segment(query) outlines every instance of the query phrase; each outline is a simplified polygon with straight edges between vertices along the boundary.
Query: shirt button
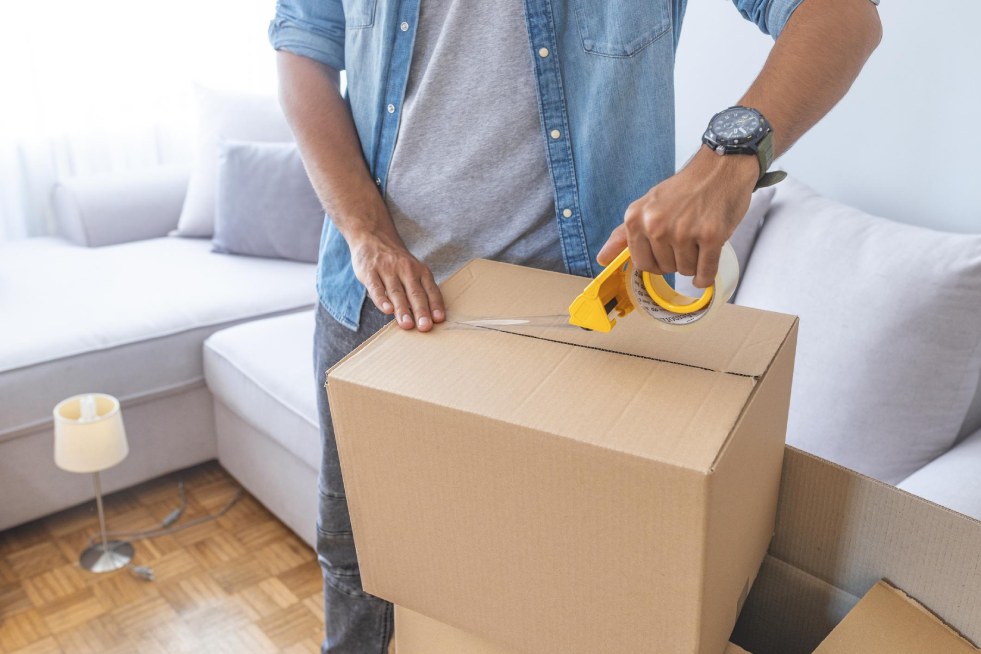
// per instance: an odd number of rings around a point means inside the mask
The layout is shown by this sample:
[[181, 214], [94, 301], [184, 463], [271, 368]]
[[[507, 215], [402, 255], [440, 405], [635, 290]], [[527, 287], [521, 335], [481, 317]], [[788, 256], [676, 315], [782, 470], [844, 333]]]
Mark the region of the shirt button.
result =
[[403, 21], [400, 25], [400, 27], [401, 31], [405, 32], [409, 29], [409, 25], [408, 23]]
[[568, 218], [572, 217], [573, 213], [571, 209], [567, 208], [562, 211], [562, 215], [564, 218]]
[[545, 58], [549, 56], [549, 51], [547, 48], [543, 47], [539, 49], [538, 53], [541, 58]]
[[381, 181], [380, 178], [376, 178], [375, 181], [376, 185], [379, 186], [381, 185]]
[[555, 129], [551, 130], [550, 135], [552, 139], [559, 139], [561, 135], [561, 133], [558, 129]]
[[387, 106], [387, 110], [389, 114], [394, 113], [395, 109], [395, 107], [392, 103]]

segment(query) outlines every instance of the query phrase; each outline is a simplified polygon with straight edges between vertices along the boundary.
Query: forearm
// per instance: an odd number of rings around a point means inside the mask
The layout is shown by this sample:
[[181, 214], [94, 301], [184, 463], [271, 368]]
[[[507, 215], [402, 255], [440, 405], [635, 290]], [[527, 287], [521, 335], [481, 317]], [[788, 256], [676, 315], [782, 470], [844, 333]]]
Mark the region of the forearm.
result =
[[297, 142], [311, 182], [322, 204], [349, 244], [354, 244], [367, 237], [381, 238], [396, 246], [402, 244], [382, 198], [367, 168], [351, 114], [339, 91], [337, 71], [319, 62], [284, 51], [278, 51], [277, 56], [280, 101]]
[[815, 124], [844, 96], [881, 38], [881, 26], [876, 8], [870, 0], [805, 0], [795, 11], [776, 41], [762, 70], [740, 101], [742, 105], [755, 108], [767, 118], [774, 130], [774, 156], [782, 155], [802, 135]]

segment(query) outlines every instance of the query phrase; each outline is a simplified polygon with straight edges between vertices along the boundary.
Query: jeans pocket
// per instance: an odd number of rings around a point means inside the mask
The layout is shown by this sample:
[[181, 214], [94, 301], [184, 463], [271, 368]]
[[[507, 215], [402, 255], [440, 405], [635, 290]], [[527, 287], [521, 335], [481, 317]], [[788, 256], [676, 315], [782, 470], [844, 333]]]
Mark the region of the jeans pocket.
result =
[[670, 30], [672, 23], [670, 0], [622, 0], [614, 3], [609, 0], [575, 0], [575, 12], [583, 48], [587, 53], [611, 57], [631, 57], [647, 47]]
[[343, 0], [343, 4], [345, 19], [345, 27], [355, 29], [369, 27], [373, 25], [377, 0]]

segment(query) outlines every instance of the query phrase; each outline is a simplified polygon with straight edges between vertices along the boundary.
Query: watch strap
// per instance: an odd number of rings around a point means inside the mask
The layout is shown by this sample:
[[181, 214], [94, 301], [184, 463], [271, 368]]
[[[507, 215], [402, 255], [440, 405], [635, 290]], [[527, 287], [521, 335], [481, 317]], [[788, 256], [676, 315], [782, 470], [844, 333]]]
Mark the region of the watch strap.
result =
[[783, 171], [768, 171], [773, 159], [773, 136], [772, 131], [768, 131], [757, 147], [757, 157], [759, 162], [760, 172], [760, 176], [753, 190], [773, 185], [781, 181], [787, 177], [787, 173]]
[[787, 177], [787, 173], [785, 171], [777, 170], [775, 171], [770, 171], [761, 176], [753, 189], [755, 190], [773, 185], [781, 181]]

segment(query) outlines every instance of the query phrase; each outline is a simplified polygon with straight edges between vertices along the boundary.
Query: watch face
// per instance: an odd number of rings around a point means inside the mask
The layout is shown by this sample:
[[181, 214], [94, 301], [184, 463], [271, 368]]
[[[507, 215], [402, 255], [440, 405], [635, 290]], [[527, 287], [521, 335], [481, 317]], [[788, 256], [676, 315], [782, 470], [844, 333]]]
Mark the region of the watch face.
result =
[[712, 121], [710, 130], [721, 144], [739, 144], [749, 142], [763, 134], [764, 128], [759, 115], [754, 111], [740, 107], [733, 107], [718, 114]]

